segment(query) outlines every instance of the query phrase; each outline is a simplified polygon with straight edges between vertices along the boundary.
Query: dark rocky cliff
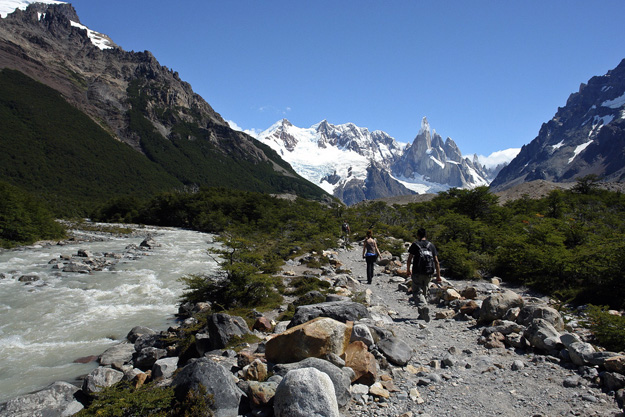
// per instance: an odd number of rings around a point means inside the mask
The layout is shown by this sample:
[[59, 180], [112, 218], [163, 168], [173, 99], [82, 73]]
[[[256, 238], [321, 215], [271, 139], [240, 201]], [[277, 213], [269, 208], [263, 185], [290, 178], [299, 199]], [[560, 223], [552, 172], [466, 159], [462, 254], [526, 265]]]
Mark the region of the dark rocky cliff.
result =
[[559, 108], [552, 120], [543, 124], [537, 137], [530, 143], [524, 146], [516, 158], [502, 170], [491, 184], [491, 188], [497, 192], [521, 183], [537, 180], [544, 180], [556, 182], [571, 182], [586, 175], [594, 174], [606, 181], [619, 182], [625, 180], [625, 59], [617, 67], [603, 76], [592, 77], [587, 84], [582, 84], [578, 92], [571, 95], [564, 107]]

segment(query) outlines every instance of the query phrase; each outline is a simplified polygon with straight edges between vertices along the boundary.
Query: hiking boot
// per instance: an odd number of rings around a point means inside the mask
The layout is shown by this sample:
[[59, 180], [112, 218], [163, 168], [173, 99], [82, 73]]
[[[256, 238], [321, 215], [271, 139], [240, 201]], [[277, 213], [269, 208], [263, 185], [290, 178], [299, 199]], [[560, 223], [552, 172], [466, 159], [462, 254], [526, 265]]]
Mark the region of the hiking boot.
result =
[[425, 306], [427, 307], [419, 307], [418, 310], [419, 316], [418, 318], [423, 320], [426, 322], [430, 322], [429, 307]]

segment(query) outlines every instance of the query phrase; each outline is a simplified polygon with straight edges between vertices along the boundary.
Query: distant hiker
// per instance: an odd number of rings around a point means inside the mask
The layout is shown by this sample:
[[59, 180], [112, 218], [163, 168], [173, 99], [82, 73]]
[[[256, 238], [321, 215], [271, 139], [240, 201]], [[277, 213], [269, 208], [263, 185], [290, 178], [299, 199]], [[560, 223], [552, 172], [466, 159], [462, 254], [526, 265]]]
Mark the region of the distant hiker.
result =
[[368, 230], [366, 233], [366, 237], [363, 243], [363, 258], [365, 258], [367, 266], [367, 283], [371, 285], [374, 271], [374, 264], [380, 254], [377, 244], [376, 240], [372, 236], [372, 230]]
[[407, 261], [407, 273], [412, 277], [412, 290], [414, 300], [418, 308], [419, 318], [430, 322], [429, 309], [427, 305], [429, 286], [432, 277], [436, 272], [436, 279], [437, 283], [442, 282], [440, 272], [440, 266], [435, 245], [426, 239], [426, 229], [420, 228], [417, 232], [417, 240], [409, 248], [409, 253]]
[[349, 235], [351, 234], [351, 230], [349, 225], [346, 220], [344, 220], [342, 226], [342, 236], [345, 248], [349, 243]]

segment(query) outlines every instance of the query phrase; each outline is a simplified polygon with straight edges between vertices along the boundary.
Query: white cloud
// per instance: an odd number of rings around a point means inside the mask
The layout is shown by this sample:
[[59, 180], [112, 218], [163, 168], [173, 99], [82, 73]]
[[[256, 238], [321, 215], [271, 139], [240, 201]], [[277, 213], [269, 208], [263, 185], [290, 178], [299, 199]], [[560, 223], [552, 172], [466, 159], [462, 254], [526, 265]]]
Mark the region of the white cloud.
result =
[[478, 155], [478, 158], [481, 164], [485, 165], [488, 168], [493, 168], [503, 163], [508, 163], [517, 156], [521, 149], [522, 148], [509, 148], [509, 149], [498, 151], [492, 153], [488, 156]]
[[258, 136], [261, 132], [261, 130], [257, 129], [244, 129], [241, 127], [235, 122], [231, 120], [226, 120], [231, 129], [245, 133], [255, 138], [258, 138]]
[[274, 106], [268, 105], [266, 106], [261, 106], [257, 108], [257, 111], [261, 113], [270, 113], [275, 114], [279, 116], [285, 116], [289, 113], [291, 112], [292, 108], [288, 106], [284, 108], [278, 108]]

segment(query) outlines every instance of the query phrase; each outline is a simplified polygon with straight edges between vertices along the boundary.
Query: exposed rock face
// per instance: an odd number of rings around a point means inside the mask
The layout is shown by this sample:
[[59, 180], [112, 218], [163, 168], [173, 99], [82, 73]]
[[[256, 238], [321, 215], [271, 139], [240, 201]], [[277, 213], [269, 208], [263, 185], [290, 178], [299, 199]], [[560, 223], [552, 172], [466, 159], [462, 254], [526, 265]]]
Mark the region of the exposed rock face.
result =
[[537, 137], [530, 143], [524, 146], [516, 158], [498, 174], [491, 184], [493, 190], [500, 191], [521, 183], [537, 180], [544, 180], [556, 182], [570, 182], [592, 173], [608, 181], [619, 182], [625, 179], [625, 94], [625, 59], [618, 66], [605, 75], [591, 78], [587, 84], [581, 84], [579, 91], [569, 97], [565, 106], [558, 109], [552, 120], [543, 124]]
[[414, 193], [396, 180], [392, 178], [387, 170], [380, 167], [372, 163], [367, 169], [367, 175], [364, 180], [358, 179], [352, 179], [338, 186], [334, 191], [334, 196], [337, 197], [347, 204], [351, 205], [362, 201], [401, 195], [409, 195]]
[[[488, 174], [475, 156], [473, 160], [463, 157], [457, 145], [449, 137], [444, 143], [438, 134], [430, 129], [428, 122], [424, 117], [421, 130], [411, 145], [404, 149], [387, 132], [373, 131], [352, 124], [334, 125], [324, 121], [307, 129], [297, 127], [285, 119], [277, 123], [259, 135], [259, 140], [267, 144], [293, 165], [294, 169], [312, 182], [319, 185], [349, 205], [365, 200], [415, 194], [415, 188], [422, 192], [435, 192], [454, 187], [471, 187], [488, 184]], [[411, 184], [405, 185], [397, 179], [403, 180]]]
[[423, 176], [424, 180], [452, 187], [464, 188], [479, 185], [487, 185], [486, 174], [483, 167], [468, 159], [463, 157], [456, 143], [449, 137], [443, 142], [442, 137], [430, 128], [427, 119], [423, 117], [421, 129], [411, 145], [405, 151], [401, 157], [392, 167], [392, 171], [396, 176], [404, 178], [413, 178], [417, 175]]

